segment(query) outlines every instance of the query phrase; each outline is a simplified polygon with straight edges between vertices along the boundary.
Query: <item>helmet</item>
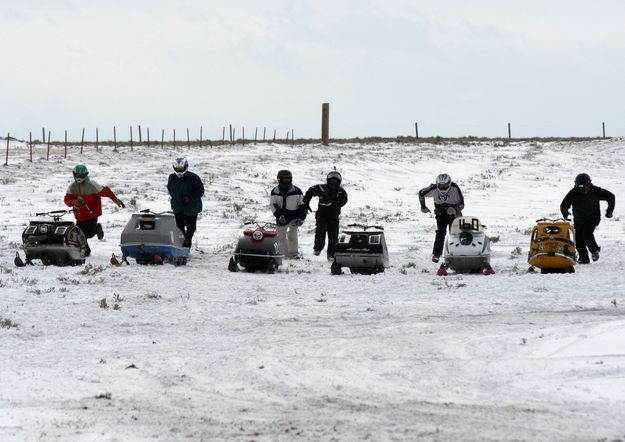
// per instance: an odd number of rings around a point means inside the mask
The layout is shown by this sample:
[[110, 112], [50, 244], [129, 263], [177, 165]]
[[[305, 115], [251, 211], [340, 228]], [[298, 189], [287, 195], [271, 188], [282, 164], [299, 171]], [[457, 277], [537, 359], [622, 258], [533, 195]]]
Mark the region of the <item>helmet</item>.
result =
[[591, 183], [591, 179], [589, 175], [585, 173], [581, 173], [576, 176], [575, 181], [575, 187], [580, 190], [585, 190], [590, 187]]
[[342, 178], [341, 174], [337, 171], [331, 171], [327, 176], [326, 180], [327, 184], [331, 186], [332, 187], [337, 187], [341, 184], [342, 180]]
[[188, 169], [189, 164], [185, 157], [177, 157], [173, 162], [173, 168], [175, 172], [176, 175], [180, 178], [185, 175]]
[[445, 195], [449, 191], [451, 184], [451, 178], [448, 174], [442, 173], [437, 176], [436, 181], [436, 185], [441, 194]]
[[292, 173], [288, 170], [280, 170], [277, 174], [277, 178], [279, 185], [280, 188], [287, 190], [291, 187], [292, 181]]
[[82, 164], [79, 164], [74, 167], [72, 172], [76, 183], [83, 183], [88, 181], [88, 170], [86, 166]]

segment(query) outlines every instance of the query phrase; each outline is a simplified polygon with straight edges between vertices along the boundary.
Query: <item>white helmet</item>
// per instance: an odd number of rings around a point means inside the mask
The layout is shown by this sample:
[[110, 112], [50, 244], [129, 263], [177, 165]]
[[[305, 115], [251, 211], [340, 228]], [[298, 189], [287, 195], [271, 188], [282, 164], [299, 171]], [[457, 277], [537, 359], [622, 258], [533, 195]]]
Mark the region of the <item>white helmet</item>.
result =
[[187, 172], [189, 164], [185, 157], [178, 157], [174, 159], [173, 164], [173, 168], [175, 172], [175, 173], [180, 179]]
[[451, 184], [451, 178], [448, 174], [442, 173], [444, 174], [439, 174], [436, 179], [436, 185], [441, 194], [446, 195], [450, 188]]

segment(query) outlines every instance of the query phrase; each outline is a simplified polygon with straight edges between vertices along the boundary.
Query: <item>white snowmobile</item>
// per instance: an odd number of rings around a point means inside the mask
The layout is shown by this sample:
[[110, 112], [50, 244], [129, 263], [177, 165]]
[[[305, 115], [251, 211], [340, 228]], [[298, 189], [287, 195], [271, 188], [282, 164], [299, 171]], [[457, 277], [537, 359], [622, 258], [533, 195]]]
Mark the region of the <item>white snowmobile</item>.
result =
[[485, 275], [490, 275], [495, 273], [490, 264], [490, 241], [484, 232], [484, 227], [481, 223], [478, 218], [471, 216], [462, 216], [455, 219], [451, 225], [447, 241], [445, 245], [444, 260], [436, 274], [442, 276], [448, 275], [448, 269], [460, 273], [482, 273]]

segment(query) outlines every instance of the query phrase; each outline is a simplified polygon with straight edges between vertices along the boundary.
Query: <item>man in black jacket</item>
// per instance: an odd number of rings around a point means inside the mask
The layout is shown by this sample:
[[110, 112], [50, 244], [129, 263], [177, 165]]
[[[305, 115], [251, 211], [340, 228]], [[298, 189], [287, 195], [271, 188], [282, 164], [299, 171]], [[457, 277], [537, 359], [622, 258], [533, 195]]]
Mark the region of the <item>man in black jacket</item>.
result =
[[321, 184], [315, 185], [309, 188], [306, 193], [303, 200], [304, 205], [311, 211], [310, 206], [311, 199], [315, 196], [319, 198], [318, 208], [315, 216], [316, 222], [316, 227], [314, 243], [314, 254], [319, 256], [325, 245], [325, 238], [327, 232], [328, 241], [327, 256], [329, 260], [333, 260], [339, 231], [339, 216], [341, 212], [341, 208], [347, 203], [348, 199], [347, 193], [341, 185], [342, 179], [340, 173], [336, 171], [332, 171], [327, 175], [326, 184]]
[[578, 264], [589, 264], [589, 251], [594, 262], [599, 259], [600, 246], [598, 246], [594, 236], [594, 230], [599, 225], [601, 217], [599, 201], [605, 201], [609, 204], [605, 213], [606, 218], [612, 218], [615, 204], [615, 198], [614, 194], [597, 186], [592, 185], [590, 176], [584, 172], [575, 177], [575, 187], [569, 191], [563, 200], [560, 206], [561, 213], [566, 220], [570, 216], [569, 209], [572, 205], [573, 212], [576, 246], [579, 257]]

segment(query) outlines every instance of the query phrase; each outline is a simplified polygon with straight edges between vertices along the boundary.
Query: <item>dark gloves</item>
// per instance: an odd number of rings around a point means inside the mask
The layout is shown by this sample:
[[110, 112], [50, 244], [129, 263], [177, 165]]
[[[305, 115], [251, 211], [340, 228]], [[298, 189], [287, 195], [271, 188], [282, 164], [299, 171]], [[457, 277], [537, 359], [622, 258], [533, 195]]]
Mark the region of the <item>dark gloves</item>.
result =
[[305, 220], [303, 219], [296, 219], [295, 221], [295, 225], [298, 226], [298, 227], [303, 225]]
[[72, 205], [73, 206], [77, 208], [82, 205], [85, 204], [84, 199], [80, 198], [82, 197], [77, 197], [79, 198], [74, 199], [71, 201]]
[[179, 198], [179, 200], [180, 204], [185, 205], [186, 205], [192, 202], [192, 200], [191, 196], [186, 195]]
[[427, 206], [426, 208], [425, 206], [421, 208], [421, 212], [424, 213], [431, 213], [431, 211]]
[[613, 216], [613, 212], [611, 211], [606, 211], [605, 213], [605, 217], [608, 218], [612, 218]]
[[287, 224], [287, 221], [285, 216], [283, 215], [279, 215], [281, 216], [277, 217], [277, 222], [278, 226], [283, 226]]
[[125, 205], [121, 200], [117, 199], [113, 201], [115, 202], [114, 203], [120, 208], [125, 208]]
[[562, 210], [562, 215], [565, 220], [568, 220], [570, 215], [570, 212], [567, 210], [563, 211]]

